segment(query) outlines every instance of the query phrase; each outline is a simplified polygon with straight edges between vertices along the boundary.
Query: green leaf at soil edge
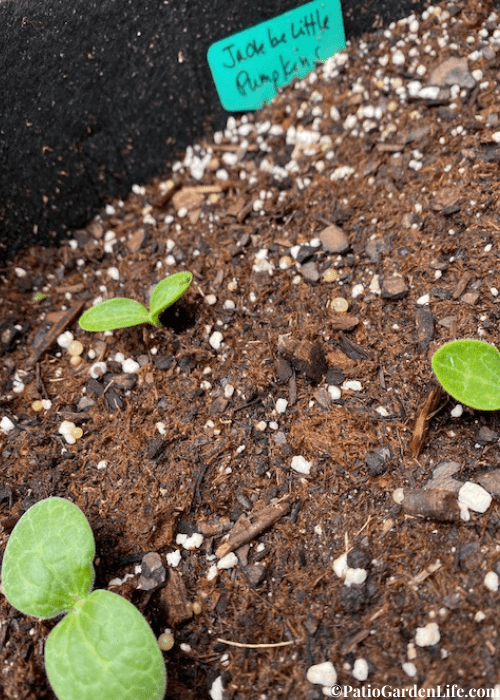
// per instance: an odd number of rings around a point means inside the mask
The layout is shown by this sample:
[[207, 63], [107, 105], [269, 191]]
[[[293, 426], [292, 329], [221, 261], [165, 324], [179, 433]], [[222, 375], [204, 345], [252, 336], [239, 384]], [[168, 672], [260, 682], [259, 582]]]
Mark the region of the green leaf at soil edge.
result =
[[67, 615], [50, 633], [46, 643], [45, 654], [46, 671], [50, 682], [59, 700], [162, 700], [166, 690], [166, 671], [163, 657], [151, 628], [138, 610], [127, 599], [109, 591], [95, 590], [78, 607]]
[[113, 330], [137, 325], [149, 322], [149, 315], [145, 307], [137, 301], [126, 298], [117, 298], [107, 300], [89, 308], [79, 319], [79, 325], [84, 330], [93, 332], [100, 331]]
[[186, 291], [190, 285], [193, 277], [191, 273], [187, 271], [183, 271], [172, 275], [162, 280], [153, 290], [150, 300], [150, 320], [155, 325], [159, 325], [159, 315], [167, 308], [177, 301]]
[[55, 496], [38, 502], [23, 515], [14, 528], [8, 541], [2, 564], [2, 585], [4, 594], [11, 605], [26, 614], [41, 618], [49, 618], [71, 609], [78, 600], [90, 592], [94, 579], [93, 559], [95, 555], [95, 545], [92, 530], [82, 511], [70, 501]]
[[496, 347], [483, 341], [470, 339], [464, 339], [450, 342], [442, 346], [432, 357], [432, 367], [438, 380], [446, 391], [459, 402], [479, 410], [500, 410], [500, 353]]

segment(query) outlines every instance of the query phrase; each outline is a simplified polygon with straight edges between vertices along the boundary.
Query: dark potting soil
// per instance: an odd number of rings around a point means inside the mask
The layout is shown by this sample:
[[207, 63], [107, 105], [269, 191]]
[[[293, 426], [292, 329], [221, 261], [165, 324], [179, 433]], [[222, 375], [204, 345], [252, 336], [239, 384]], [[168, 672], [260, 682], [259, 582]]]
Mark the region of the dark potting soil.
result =
[[[309, 77], [284, 90], [273, 104], [192, 146], [166, 177], [133, 188], [124, 200], [111, 200], [90, 225], [74, 232], [61, 248], [29, 248], [1, 270], [0, 469], [0, 553], [24, 510], [52, 494], [73, 500], [89, 518], [97, 541], [96, 586], [116, 591], [138, 606], [157, 635], [171, 628], [176, 644], [165, 656], [169, 679], [167, 698], [244, 700], [324, 697], [321, 686], [307, 680], [310, 666], [331, 661], [339, 684], [356, 688], [434, 688], [491, 689], [500, 683], [498, 656], [499, 415], [463, 409], [437, 390], [429, 362], [433, 351], [448, 339], [473, 336], [498, 344], [499, 259], [498, 162], [500, 155], [499, 18], [486, 3], [440, 4], [378, 33], [364, 36]], [[54, 700], [43, 669], [43, 645], [55, 621], [38, 621], [20, 614], [0, 596], [0, 649], [2, 696], [9, 700]], [[107, 334], [80, 331], [77, 316], [95, 300], [119, 295], [146, 301], [153, 285], [169, 273], [188, 268], [195, 279], [185, 296], [163, 317], [164, 328], [136, 327]], [[164, 585], [141, 580], [141, 563], [150, 551], [159, 554], [167, 574]], [[467, 481], [475, 485], [469, 511], [457, 507], [457, 493]], [[66, 346], [74, 338], [84, 345], [80, 360], [72, 360]], [[60, 434], [63, 420], [83, 432]]]

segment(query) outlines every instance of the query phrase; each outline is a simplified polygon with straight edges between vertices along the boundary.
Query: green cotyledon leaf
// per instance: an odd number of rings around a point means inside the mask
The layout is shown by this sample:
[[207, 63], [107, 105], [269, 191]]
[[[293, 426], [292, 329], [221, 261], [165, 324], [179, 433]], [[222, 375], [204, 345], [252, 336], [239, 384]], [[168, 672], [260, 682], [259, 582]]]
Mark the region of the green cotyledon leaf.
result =
[[83, 330], [95, 332], [100, 331], [113, 330], [138, 325], [144, 323], [150, 322], [149, 314], [144, 306], [138, 302], [134, 300], [126, 298], [116, 298], [107, 300], [89, 308], [79, 319], [79, 325]]
[[50, 633], [46, 643], [45, 660], [47, 675], [54, 691], [60, 700], [162, 700], [166, 690], [166, 671], [163, 657], [154, 634], [143, 616], [128, 600], [110, 591], [95, 590], [60, 621]]
[[479, 410], [500, 410], [500, 353], [496, 347], [483, 341], [471, 339], [464, 339], [450, 342], [444, 345], [434, 354], [431, 361], [433, 370], [439, 382], [450, 395], [459, 402]]
[[93, 559], [95, 555], [95, 545], [92, 530], [82, 511], [74, 504], [66, 499], [51, 497], [35, 504], [23, 515], [14, 528], [9, 538], [2, 563], [2, 585], [4, 594], [11, 605], [26, 614], [41, 618], [49, 618], [71, 609], [77, 601], [90, 593], [94, 579]]
[[191, 273], [187, 271], [183, 271], [169, 276], [158, 283], [153, 290], [150, 299], [150, 322], [155, 325], [159, 325], [159, 316], [163, 311], [174, 303], [186, 292], [192, 281], [193, 277]]

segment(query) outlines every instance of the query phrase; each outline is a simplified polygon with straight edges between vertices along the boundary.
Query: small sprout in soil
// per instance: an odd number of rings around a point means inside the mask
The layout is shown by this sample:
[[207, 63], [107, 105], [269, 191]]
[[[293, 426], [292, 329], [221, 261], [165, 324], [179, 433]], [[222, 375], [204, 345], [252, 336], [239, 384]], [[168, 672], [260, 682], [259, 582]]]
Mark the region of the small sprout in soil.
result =
[[47, 294], [45, 294], [41, 292], [36, 292], [34, 295], [33, 299], [37, 302], [45, 300], [47, 298]]
[[87, 310], [80, 318], [79, 324], [82, 329], [88, 331], [108, 331], [138, 325], [144, 323], [148, 323], [160, 328], [159, 316], [185, 293], [192, 281], [192, 273], [183, 271], [165, 278], [155, 286], [151, 295], [149, 312], [143, 305], [134, 300], [126, 298], [116, 298], [107, 300], [96, 305]]
[[500, 353], [496, 347], [484, 341], [469, 339], [464, 339], [447, 343], [434, 353], [431, 361], [433, 370], [440, 384], [452, 397], [461, 403], [479, 410], [500, 410]]
[[92, 590], [95, 575], [92, 563], [95, 553], [94, 537], [87, 519], [76, 505], [62, 498], [52, 497], [36, 503], [21, 518], [12, 531], [4, 555], [1, 574], [3, 593], [11, 605], [25, 614], [44, 619], [67, 613], [49, 633], [45, 647], [45, 665], [50, 684], [59, 700], [94, 700], [98, 698], [112, 698], [116, 700], [163, 700], [166, 688], [166, 673], [164, 661], [156, 639], [145, 618], [127, 599], [107, 590]]

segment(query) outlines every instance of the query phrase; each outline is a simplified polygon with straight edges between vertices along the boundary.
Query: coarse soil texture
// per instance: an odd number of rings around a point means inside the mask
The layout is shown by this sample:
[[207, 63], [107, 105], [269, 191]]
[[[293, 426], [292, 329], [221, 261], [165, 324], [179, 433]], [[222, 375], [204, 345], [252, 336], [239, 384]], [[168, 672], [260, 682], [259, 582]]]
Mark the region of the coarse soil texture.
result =
[[[334, 682], [353, 688], [426, 688], [493, 689], [500, 681], [498, 622], [500, 558], [499, 416], [463, 408], [438, 390], [429, 362], [433, 351], [452, 338], [475, 337], [498, 344], [499, 297], [500, 17], [487, 2], [439, 4], [355, 42], [310, 76], [282, 91], [270, 107], [228, 123], [227, 129], [194, 146], [160, 179], [135, 187], [124, 201], [110, 201], [99, 217], [57, 249], [28, 249], [0, 273], [0, 556], [17, 521], [32, 504], [51, 495], [72, 499], [88, 517], [97, 541], [96, 586], [118, 592], [137, 606], [157, 634], [172, 629], [175, 646], [165, 654], [169, 700], [319, 700]], [[43, 644], [56, 621], [38, 621], [18, 613], [0, 595], [0, 696], [6, 700], [55, 700], [43, 669]], [[94, 301], [121, 295], [146, 303], [153, 286], [166, 275], [185, 269], [194, 273], [190, 290], [162, 317], [163, 328], [141, 326], [105, 333], [83, 333], [77, 319]], [[469, 481], [470, 509], [458, 506], [458, 491]], [[161, 567], [149, 572], [147, 553], [159, 554]]]

